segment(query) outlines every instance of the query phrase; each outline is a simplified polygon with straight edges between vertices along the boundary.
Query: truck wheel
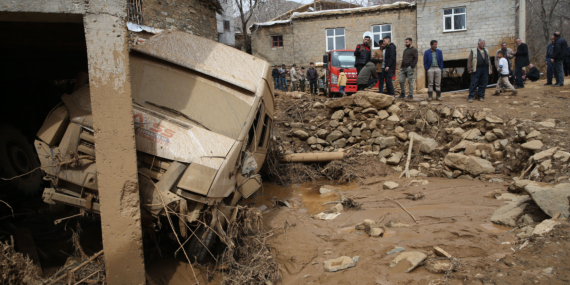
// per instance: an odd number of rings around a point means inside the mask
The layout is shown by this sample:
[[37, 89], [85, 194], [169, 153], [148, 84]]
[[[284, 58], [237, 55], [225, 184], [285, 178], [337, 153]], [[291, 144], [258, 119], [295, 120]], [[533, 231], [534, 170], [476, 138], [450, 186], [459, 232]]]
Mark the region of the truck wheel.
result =
[[[212, 230], [208, 229], [206, 234], [206, 229], [203, 225], [197, 231], [196, 229], [195, 234], [188, 243], [186, 247], [187, 254], [193, 262], [204, 263], [210, 255], [210, 252], [212, 252], [214, 243], [215, 243], [217, 237], [216, 233]], [[200, 243], [199, 239], [202, 241]]]
[[33, 147], [22, 133], [10, 124], [0, 123], [0, 177], [9, 179], [18, 176], [18, 177], [8, 181], [3, 181], [18, 191], [13, 195], [19, 195], [23, 194], [29, 196], [36, 195], [41, 192], [42, 174], [41, 170], [39, 169], [40, 165], [37, 155]]

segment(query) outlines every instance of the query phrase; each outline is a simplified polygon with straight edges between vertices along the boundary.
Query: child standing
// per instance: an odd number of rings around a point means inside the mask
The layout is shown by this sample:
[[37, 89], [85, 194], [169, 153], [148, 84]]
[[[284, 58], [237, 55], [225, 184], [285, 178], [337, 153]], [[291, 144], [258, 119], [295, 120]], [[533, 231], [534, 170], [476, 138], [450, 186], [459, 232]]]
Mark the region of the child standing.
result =
[[509, 69], [508, 62], [506, 58], [504, 58], [504, 53], [501, 49], [500, 51], [498, 51], [497, 55], [499, 59], [499, 65], [497, 68], [498, 71], [500, 76], [499, 81], [496, 88], [495, 95], [500, 95], [501, 83], [512, 91], [512, 95], [517, 95], [517, 90], [513, 87], [509, 81]]
[[345, 89], [347, 82], [347, 78], [344, 72], [344, 69], [340, 69], [340, 71], [338, 81], [339, 93], [341, 93], [343, 97], [346, 96]]

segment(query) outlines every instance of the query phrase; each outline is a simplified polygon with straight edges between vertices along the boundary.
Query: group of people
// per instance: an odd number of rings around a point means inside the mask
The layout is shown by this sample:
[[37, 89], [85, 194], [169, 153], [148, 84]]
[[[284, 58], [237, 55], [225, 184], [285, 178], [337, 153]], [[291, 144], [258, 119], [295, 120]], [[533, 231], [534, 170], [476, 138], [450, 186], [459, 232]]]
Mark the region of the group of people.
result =
[[[309, 86], [311, 94], [314, 95], [318, 94], [318, 71], [314, 68], [314, 64], [312, 61], [309, 68], [305, 71], [305, 67], [301, 67], [300, 71], [297, 70], [296, 64], [293, 64], [291, 69], [288, 71], [284, 63], [278, 70], [278, 66], [273, 66], [272, 75], [274, 82], [274, 89], [284, 91], [303, 91], [304, 93], [307, 81], [309, 82]], [[288, 73], [291, 81], [291, 90], [288, 90], [288, 86], [286, 76]]]

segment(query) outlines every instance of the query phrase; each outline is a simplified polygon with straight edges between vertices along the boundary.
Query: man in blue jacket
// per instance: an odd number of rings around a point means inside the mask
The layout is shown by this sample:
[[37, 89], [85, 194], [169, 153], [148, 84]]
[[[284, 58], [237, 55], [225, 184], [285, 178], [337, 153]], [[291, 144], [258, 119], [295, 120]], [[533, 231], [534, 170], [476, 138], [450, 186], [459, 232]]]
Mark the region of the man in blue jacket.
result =
[[563, 65], [566, 58], [566, 52], [568, 48], [568, 45], [565, 39], [562, 38], [560, 32], [554, 33], [555, 40], [552, 54], [551, 55], [551, 62], [553, 63], [554, 75], [557, 82], [552, 86], [564, 86], [564, 76]]
[[553, 65], [551, 61], [551, 55], [553, 48], [553, 46], [555, 39], [553, 35], [551, 38], [551, 43], [548, 45], [545, 58], [545, 62], [547, 65], [547, 83], [544, 85], [552, 85], [553, 73]]
[[425, 51], [424, 56], [424, 67], [426, 71], [428, 78], [428, 99], [429, 101], [433, 100], [433, 96], [434, 78], [435, 80], [436, 100], [441, 100], [441, 79], [443, 67], [443, 58], [442, 51], [436, 47], [438, 43], [436, 40], [433, 40], [429, 43], [431, 48]]

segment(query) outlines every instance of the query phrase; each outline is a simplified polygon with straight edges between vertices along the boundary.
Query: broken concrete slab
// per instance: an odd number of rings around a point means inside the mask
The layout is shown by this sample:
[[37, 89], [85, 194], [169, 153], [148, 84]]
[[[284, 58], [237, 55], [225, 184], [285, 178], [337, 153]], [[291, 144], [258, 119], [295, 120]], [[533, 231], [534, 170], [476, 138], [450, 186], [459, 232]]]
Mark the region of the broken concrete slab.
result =
[[534, 183], [529, 183], [531, 184], [526, 185], [524, 189], [531, 197], [534, 201], [547, 215], [552, 216], [559, 212], [561, 213], [561, 217], [566, 218], [570, 216], [568, 201], [568, 196], [570, 196], [570, 183], [565, 183], [559, 184], [553, 187], [551, 186], [540, 186]]
[[516, 222], [524, 213], [524, 211], [529, 204], [532, 203], [532, 199], [529, 197], [525, 197], [513, 202], [498, 209], [494, 212], [491, 218], [491, 222], [499, 225], [503, 225], [512, 227], [516, 227]]
[[328, 260], [324, 262], [324, 267], [325, 271], [330, 272], [334, 272], [342, 270], [353, 267], [355, 266], [356, 262], [354, 259], [347, 256], [341, 256], [341, 257], [334, 259]]
[[411, 265], [405, 272], [408, 273], [412, 271], [427, 258], [426, 254], [419, 252], [416, 251], [412, 252], [404, 252], [400, 254], [390, 263], [390, 267], [395, 267], [400, 261], [404, 260], [408, 261]]

